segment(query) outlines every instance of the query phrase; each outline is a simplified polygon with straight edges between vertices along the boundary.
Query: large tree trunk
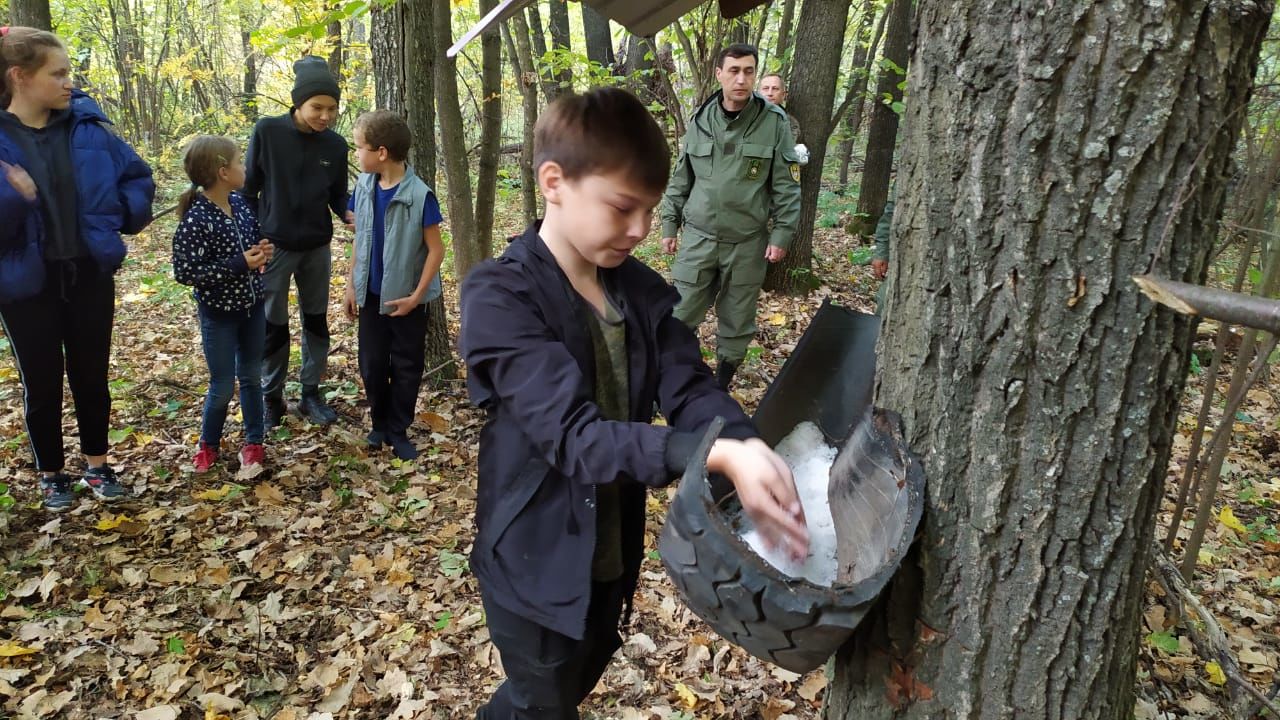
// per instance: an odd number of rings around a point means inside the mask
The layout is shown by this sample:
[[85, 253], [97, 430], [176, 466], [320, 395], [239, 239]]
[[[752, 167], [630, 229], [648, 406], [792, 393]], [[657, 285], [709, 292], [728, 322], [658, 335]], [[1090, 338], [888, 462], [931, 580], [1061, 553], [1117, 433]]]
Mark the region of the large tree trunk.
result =
[[[811, 268], [813, 231], [828, 141], [832, 128], [832, 111], [850, 0], [806, 0], [802, 6], [796, 33], [806, 39], [796, 49], [789, 110], [797, 119], [810, 151], [810, 161], [801, 170], [802, 205], [797, 231], [785, 259], [768, 267], [765, 289], [789, 293], [804, 293], [817, 287]], [[774, 167], [773, 172], [789, 172], [787, 167]]]
[[525, 225], [531, 224], [538, 214], [536, 181], [532, 166], [534, 131], [538, 115], [537, 92], [537, 81], [529, 44], [528, 28], [523, 13], [514, 13], [505, 29], [511, 42], [511, 59], [516, 76], [517, 86], [521, 89], [523, 114], [522, 131], [522, 140], [520, 152], [521, 193], [523, 202]]
[[[435, 39], [431, 0], [405, 0], [392, 5], [375, 7], [371, 20], [370, 53], [374, 65], [376, 107], [401, 113], [409, 124], [413, 139], [409, 160], [418, 176], [434, 189], [436, 178], [436, 158], [434, 92]], [[434, 385], [441, 379], [456, 376], [452, 368], [453, 357], [443, 296], [427, 305], [428, 324], [425, 355], [428, 383]], [[413, 83], [407, 83], [405, 73], [408, 58], [414, 58], [415, 78]]]
[[556, 81], [545, 69], [544, 65], [548, 50], [538, 2], [532, 2], [527, 8], [530, 37], [532, 41], [535, 66], [538, 73], [544, 97], [547, 102], [551, 102], [559, 95], [560, 89]]
[[[481, 71], [481, 135], [478, 158], [475, 209], [476, 239], [479, 245], [480, 259], [490, 257], [492, 253], [497, 175], [502, 125], [501, 95], [502, 91], [502, 66], [501, 35], [498, 27], [494, 26], [481, 35], [482, 62]], [[480, 11], [482, 16], [496, 6], [498, 0], [480, 0]]]
[[345, 58], [342, 25], [341, 20], [335, 20], [327, 24], [326, 30], [327, 40], [330, 45], [330, 50], [327, 60], [330, 73], [341, 85], [344, 80], [343, 70]]
[[850, 96], [850, 106], [844, 117], [844, 136], [838, 148], [840, 163], [838, 184], [841, 192], [847, 190], [848, 180], [854, 143], [862, 124], [866, 102], [866, 91], [869, 80], [871, 67], [877, 52], [889, 12], [881, 13], [875, 23], [875, 29], [869, 43], [863, 41], [861, 33], [875, 13], [875, 0], [866, 0], [863, 17], [859, 27], [859, 41], [851, 62], [846, 93]]
[[246, 119], [250, 123], [255, 123], [258, 117], [257, 86], [257, 53], [251, 44], [252, 29], [247, 23], [247, 18], [242, 14], [240, 18], [241, 34], [241, 44], [244, 66], [242, 81], [241, 107]]
[[49, 0], [9, 0], [10, 16], [10, 24], [16, 26], [26, 26], [53, 32]]
[[[882, 67], [871, 109], [863, 171], [857, 206], [858, 218], [864, 223], [857, 234], [870, 235], [874, 230], [887, 200], [899, 121], [898, 111], [889, 103], [899, 103], [904, 95], [900, 86], [904, 78], [898, 70], [892, 67]], [[889, 8], [883, 58], [906, 70], [908, 63], [908, 44], [911, 32], [912, 0], [894, 0]]]
[[1195, 323], [1144, 299], [1130, 277], [1148, 270], [1175, 280], [1201, 281], [1224, 202], [1225, 179], [1272, 6], [1269, 2], [1197, 0], [1154, 7], [1140, 0], [1115, 3], [993, 4], [967, 0], [921, 0], [893, 234], [886, 314], [879, 350], [877, 405], [901, 412], [910, 444], [923, 459], [928, 480], [920, 554], [902, 567], [885, 602], [836, 658], [827, 714], [832, 719], [1026, 718], [1127, 720], [1132, 717], [1139, 615], [1157, 504], [1165, 474]]
[[581, 7], [587, 54], [589, 60], [606, 67], [612, 66], [615, 60], [612, 43], [612, 37], [609, 19], [603, 16], [588, 4], [582, 3]]
[[441, 138], [441, 147], [446, 178], [450, 228], [454, 253], [454, 275], [460, 284], [471, 267], [485, 258], [477, 233], [468, 161], [467, 144], [458, 91], [456, 58], [448, 58], [445, 52], [452, 42], [452, 28], [450, 18], [450, 0], [431, 0], [434, 12], [436, 47], [436, 100]]

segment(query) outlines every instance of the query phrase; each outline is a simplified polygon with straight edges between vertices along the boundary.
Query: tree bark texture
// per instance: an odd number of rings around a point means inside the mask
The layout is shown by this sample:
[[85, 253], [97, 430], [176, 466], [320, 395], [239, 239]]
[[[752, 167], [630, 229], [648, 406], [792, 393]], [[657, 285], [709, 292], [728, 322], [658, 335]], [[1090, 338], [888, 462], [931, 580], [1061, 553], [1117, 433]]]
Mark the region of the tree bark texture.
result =
[[548, 49], [541, 16], [537, 2], [533, 2], [526, 8], [528, 15], [528, 24], [533, 45], [533, 50], [535, 65], [539, 76], [544, 98], [549, 102], [553, 101], [559, 94], [560, 89], [557, 82], [545, 70], [544, 65]]
[[[899, 122], [899, 115], [886, 101], [886, 94], [894, 102], [902, 100], [903, 91], [898, 87], [905, 78], [891, 68], [882, 68], [879, 74], [875, 94], [871, 106], [863, 173], [859, 189], [858, 214], [865, 223], [862, 234], [870, 235], [874, 230], [887, 200]], [[912, 0], [893, 0], [889, 8], [883, 56], [903, 69], [908, 68], [908, 43], [911, 35], [912, 15]]]
[[615, 59], [612, 43], [612, 33], [609, 19], [602, 15], [588, 4], [582, 2], [581, 7], [587, 55], [590, 61], [608, 67], [614, 65]]
[[16, 26], [26, 26], [53, 32], [50, 7], [49, 0], [9, 0], [10, 18], [10, 24]]
[[1155, 6], [1136, 0], [1107, 3], [980, 3], [973, 0], [920, 0], [893, 234], [886, 314], [879, 346], [877, 405], [902, 413], [910, 446], [923, 458], [928, 482], [924, 528], [915, 561], [904, 564], [879, 610], [835, 657], [828, 718], [1132, 719], [1138, 621], [1157, 508], [1194, 332], [1192, 321], [1145, 299], [1130, 278], [1147, 270], [1175, 280], [1201, 281], [1224, 203], [1225, 182], [1272, 4], [1205, 0]]
[[[434, 92], [435, 40], [431, 0], [403, 0], [395, 4], [373, 9], [370, 54], [374, 66], [376, 107], [395, 111], [407, 119], [413, 139], [410, 154], [410, 163], [420, 178], [434, 189], [436, 180], [436, 157]], [[425, 379], [434, 386], [440, 378], [457, 376], [451, 367], [453, 356], [443, 296], [427, 304], [428, 325], [424, 357], [427, 370], [440, 368]], [[415, 83], [406, 83], [405, 72], [411, 65], [415, 70]]]
[[340, 20], [328, 23], [326, 31], [327, 39], [331, 46], [327, 61], [330, 73], [340, 84], [345, 80], [343, 71], [345, 58], [342, 24]]
[[[765, 289], [790, 293], [803, 293], [817, 286], [811, 270], [813, 232], [827, 146], [832, 127], [832, 110], [843, 42], [851, 0], [806, 0], [801, 8], [796, 34], [806, 39], [796, 47], [794, 76], [792, 80], [789, 110], [797, 118], [810, 151], [810, 160], [801, 170], [801, 213], [796, 233], [786, 257], [782, 261], [770, 265], [765, 283]], [[789, 168], [775, 167], [772, 172], [786, 172]]]
[[240, 20], [241, 24], [241, 45], [244, 62], [244, 68], [242, 80], [242, 110], [248, 123], [256, 122], [258, 115], [257, 90], [257, 54], [251, 43], [252, 28], [246, 24], [246, 18], [242, 15]]
[[[490, 257], [492, 253], [497, 175], [502, 124], [502, 55], [500, 30], [496, 25], [481, 34], [482, 63], [481, 68], [481, 107], [480, 118], [481, 132], [477, 170], [475, 210], [476, 238], [481, 259]], [[494, 8], [498, 0], [480, 0], [480, 11], [482, 16]]]
[[445, 51], [452, 42], [452, 30], [450, 18], [450, 0], [431, 0], [434, 12], [436, 63], [435, 73], [436, 87], [436, 101], [446, 182], [449, 226], [453, 245], [455, 277], [460, 283], [472, 266], [485, 258], [478, 240], [468, 160], [467, 145], [458, 89], [456, 58], [447, 57]]

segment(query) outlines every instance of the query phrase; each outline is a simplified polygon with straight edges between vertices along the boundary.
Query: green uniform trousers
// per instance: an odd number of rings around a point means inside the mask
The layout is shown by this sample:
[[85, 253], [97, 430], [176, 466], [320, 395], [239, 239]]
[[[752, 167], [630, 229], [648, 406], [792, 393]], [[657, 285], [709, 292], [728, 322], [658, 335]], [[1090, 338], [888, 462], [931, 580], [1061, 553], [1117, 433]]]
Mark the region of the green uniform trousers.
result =
[[673, 313], [677, 319], [694, 329], [705, 319], [707, 309], [715, 302], [718, 323], [716, 355], [719, 360], [741, 363], [756, 332], [756, 316], [758, 296], [765, 277], [767, 262], [764, 257], [768, 239], [763, 233], [758, 239], [736, 242], [723, 242], [708, 238], [683, 238], [672, 270], [672, 277], [681, 299]]

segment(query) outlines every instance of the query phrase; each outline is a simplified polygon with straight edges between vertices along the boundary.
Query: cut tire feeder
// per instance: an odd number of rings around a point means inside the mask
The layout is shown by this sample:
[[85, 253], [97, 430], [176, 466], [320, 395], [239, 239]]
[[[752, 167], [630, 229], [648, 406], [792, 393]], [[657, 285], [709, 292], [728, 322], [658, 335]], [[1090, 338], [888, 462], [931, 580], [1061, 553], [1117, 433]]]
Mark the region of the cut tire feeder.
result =
[[874, 350], [879, 318], [824, 302], [761, 402], [754, 419], [763, 439], [773, 447], [800, 422], [812, 421], [839, 450], [831, 471], [832, 510], [838, 539], [838, 580], [830, 588], [784, 574], [762, 559], [738, 536], [733, 515], [741, 510], [731, 486], [723, 478], [706, 476], [706, 456], [724, 424], [718, 420], [710, 426], [684, 475], [661, 532], [658, 548], [663, 564], [685, 603], [720, 635], [759, 658], [800, 674], [818, 668], [847, 640], [892, 577], [914, 538], [923, 507], [924, 473], [919, 461], [907, 448], [897, 414], [870, 407], [874, 369]]

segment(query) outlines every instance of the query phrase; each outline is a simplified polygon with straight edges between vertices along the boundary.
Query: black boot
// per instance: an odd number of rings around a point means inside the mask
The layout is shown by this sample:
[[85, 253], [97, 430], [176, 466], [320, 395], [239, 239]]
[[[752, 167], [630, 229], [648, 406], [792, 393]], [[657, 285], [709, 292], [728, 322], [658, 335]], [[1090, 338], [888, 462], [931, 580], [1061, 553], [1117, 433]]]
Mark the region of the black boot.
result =
[[722, 389], [728, 392], [730, 388], [732, 380], [740, 364], [740, 363], [721, 359], [717, 368], [717, 382]]
[[301, 398], [297, 406], [298, 414], [317, 425], [328, 425], [334, 423], [337, 419], [337, 413], [323, 401], [317, 386], [303, 386]]
[[274, 395], [267, 395], [264, 399], [264, 423], [267, 429], [271, 429], [280, 425], [287, 411], [287, 406], [282, 396]]

